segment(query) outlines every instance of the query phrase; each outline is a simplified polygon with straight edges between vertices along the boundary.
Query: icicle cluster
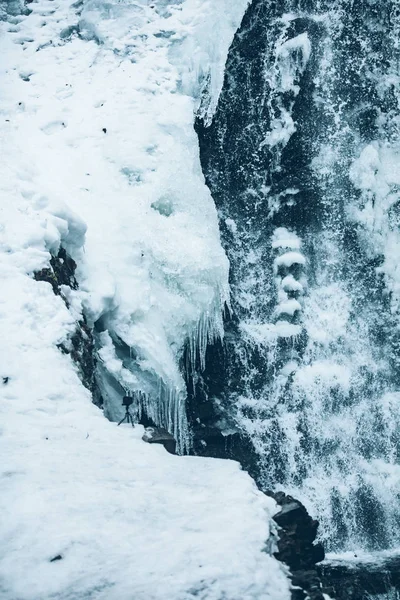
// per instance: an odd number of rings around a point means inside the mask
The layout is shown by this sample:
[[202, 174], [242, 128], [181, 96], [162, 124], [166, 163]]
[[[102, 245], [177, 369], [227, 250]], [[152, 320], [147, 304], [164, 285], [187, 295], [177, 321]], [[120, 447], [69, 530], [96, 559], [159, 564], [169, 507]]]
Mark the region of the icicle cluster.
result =
[[186, 415], [185, 404], [186, 394], [182, 391], [168, 387], [160, 378], [158, 388], [158, 398], [156, 402], [149, 394], [138, 391], [134, 392], [134, 395], [138, 409], [138, 419], [140, 419], [143, 413], [153, 421], [157, 425], [164, 428], [173, 436], [177, 443], [177, 452], [181, 454], [190, 449], [190, 437]]
[[193, 329], [188, 338], [188, 350], [186, 364], [186, 369], [189, 374], [198, 364], [202, 372], [205, 368], [206, 351], [208, 345], [214, 343], [217, 339], [222, 339], [224, 335], [223, 316], [224, 304], [228, 302], [228, 298], [227, 294], [220, 294], [219, 299], [215, 301], [209, 310], [202, 314], [198, 322], [197, 327]]

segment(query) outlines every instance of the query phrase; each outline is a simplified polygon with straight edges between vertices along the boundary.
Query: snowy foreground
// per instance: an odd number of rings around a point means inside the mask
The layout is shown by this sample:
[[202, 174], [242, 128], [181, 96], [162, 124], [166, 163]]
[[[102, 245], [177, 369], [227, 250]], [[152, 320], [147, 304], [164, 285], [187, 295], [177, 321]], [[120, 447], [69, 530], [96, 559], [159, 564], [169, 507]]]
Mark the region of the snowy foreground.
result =
[[[221, 304], [227, 297], [227, 261], [220, 246], [215, 209], [201, 174], [192, 120], [201, 92], [200, 80], [209, 77], [208, 100], [202, 111], [211, 115], [220, 90], [227, 49], [247, 3], [178, 1], [175, 12], [167, 12], [165, 2], [77, 2], [45, 0], [29, 3], [30, 15], [18, 15], [18, 2], [0, 2], [0, 174], [0, 487], [0, 600], [190, 600], [282, 600], [289, 597], [289, 583], [283, 567], [269, 555], [271, 516], [276, 509], [235, 462], [175, 456], [141, 441], [142, 428], [118, 427], [105, 419], [78, 378], [76, 365], [56, 347], [67, 344], [84, 309], [90, 325], [102, 318], [104, 329], [100, 354], [105, 369], [121, 386], [142, 388], [154, 401], [152, 381], [162, 381], [176, 399], [185, 392], [177, 364], [184, 339], [191, 336], [195, 346], [197, 322], [204, 322], [214, 336], [218, 332]], [[70, 308], [46, 283], [33, 280], [33, 273], [49, 265], [50, 253], [57, 254], [61, 244], [77, 261], [80, 291], [62, 290]], [[128, 371], [114, 354], [110, 334], [122, 338], [141, 360]]]
[[[16, 337], [20, 344], [8, 344], [6, 366], [12, 378], [2, 391], [1, 408], [2, 431], [1, 446], [1, 524], [0, 597], [4, 600], [88, 599], [117, 600], [181, 600], [195, 598], [206, 600], [289, 599], [288, 582], [279, 563], [265, 552], [265, 543], [269, 536], [269, 519], [275, 503], [257, 491], [253, 482], [234, 462], [168, 455], [162, 447], [151, 446], [141, 441], [142, 428], [120, 427], [106, 421], [82, 389], [69, 361], [43, 340], [49, 323], [64, 312], [44, 293], [36, 300], [21, 301], [15, 316], [19, 323], [4, 323], [8, 340]], [[25, 339], [13, 328], [20, 323], [28, 329]], [[38, 301], [50, 303], [45, 315], [38, 307]], [[61, 560], [49, 562], [60, 554]]]

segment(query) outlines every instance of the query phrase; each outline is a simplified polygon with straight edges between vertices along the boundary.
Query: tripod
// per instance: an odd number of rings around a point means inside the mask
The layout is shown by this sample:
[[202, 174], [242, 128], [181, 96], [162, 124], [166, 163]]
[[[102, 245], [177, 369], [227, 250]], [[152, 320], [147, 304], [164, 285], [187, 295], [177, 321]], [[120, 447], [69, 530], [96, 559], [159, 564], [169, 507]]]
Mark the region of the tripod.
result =
[[133, 418], [129, 410], [129, 406], [126, 405], [126, 410], [125, 415], [122, 420], [118, 423], [118, 426], [122, 424], [125, 420], [126, 421], [128, 425], [130, 422], [133, 428], [134, 426]]

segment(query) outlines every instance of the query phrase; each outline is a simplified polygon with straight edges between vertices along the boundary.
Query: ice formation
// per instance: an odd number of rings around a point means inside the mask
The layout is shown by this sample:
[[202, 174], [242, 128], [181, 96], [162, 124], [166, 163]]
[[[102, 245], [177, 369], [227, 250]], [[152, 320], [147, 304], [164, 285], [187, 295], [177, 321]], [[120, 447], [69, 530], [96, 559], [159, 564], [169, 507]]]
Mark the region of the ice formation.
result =
[[[6, 95], [2, 114], [12, 117], [7, 123], [10, 139], [27, 167], [25, 196], [36, 193], [59, 199], [74, 210], [88, 227], [83, 254], [70, 248], [79, 265], [78, 277], [85, 311], [90, 324], [96, 326], [100, 360], [99, 377], [108, 416], [118, 419], [122, 394], [129, 389], [145, 400], [156, 423], [171, 429], [183, 451], [188, 441], [184, 404], [185, 387], [180, 365], [184, 345], [188, 342], [192, 358], [198, 355], [203, 365], [206, 342], [223, 334], [222, 312], [229, 301], [228, 263], [220, 244], [216, 212], [201, 171], [193, 119], [203, 97], [202, 110], [211, 115], [218, 100], [228, 48], [248, 1], [234, 3], [191, 0], [173, 3], [123, 2], [106, 3], [99, 0], [88, 0], [78, 4], [63, 2], [56, 5], [49, 1], [31, 3], [29, 16], [15, 18], [15, 24], [10, 24], [3, 42], [6, 59], [2, 66]], [[30, 177], [35, 179], [35, 192], [29, 191]], [[104, 339], [115, 348], [102, 349]]]
[[[278, 24], [283, 24], [280, 34], [277, 40], [274, 55], [275, 59], [273, 67], [270, 71], [268, 81], [270, 89], [267, 100], [271, 114], [271, 126], [262, 144], [266, 144], [272, 148], [276, 147], [279, 153], [296, 130], [295, 122], [292, 117], [292, 112], [295, 98], [300, 91], [299, 80], [305, 69], [311, 53], [311, 45], [307, 32], [303, 33], [293, 38], [288, 38], [288, 32], [291, 22], [291, 18], [285, 18]], [[292, 99], [287, 106], [282, 96], [289, 91], [292, 95]]]

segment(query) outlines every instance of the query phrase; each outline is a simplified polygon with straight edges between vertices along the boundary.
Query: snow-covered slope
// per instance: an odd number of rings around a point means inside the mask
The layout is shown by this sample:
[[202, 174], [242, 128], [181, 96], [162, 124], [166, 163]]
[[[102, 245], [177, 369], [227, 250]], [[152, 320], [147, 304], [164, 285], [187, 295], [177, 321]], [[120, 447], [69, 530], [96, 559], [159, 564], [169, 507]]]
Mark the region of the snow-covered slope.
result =
[[40, 206], [34, 211], [23, 196], [18, 203], [12, 195], [15, 173], [10, 169], [2, 181], [0, 274], [2, 283], [0, 302], [0, 455], [0, 597], [4, 600], [73, 600], [77, 599], [134, 600], [243, 599], [285, 599], [289, 597], [288, 581], [280, 564], [268, 554], [271, 515], [275, 508], [274, 502], [259, 492], [249, 477], [230, 461], [171, 456], [161, 447], [151, 446], [141, 441], [142, 427], [120, 426], [106, 420], [93, 404], [89, 393], [80, 382], [74, 362], [57, 348], [75, 329], [74, 317], [79, 319], [79, 293], [69, 293], [70, 310], [47, 282], [33, 280], [27, 272], [47, 264], [49, 256], [45, 248], [56, 246], [60, 239], [71, 247], [83, 242], [84, 226], [64, 207], [53, 207], [58, 216], [42, 216]]
[[[150, 446], [141, 441], [142, 428], [118, 427], [104, 419], [82, 387], [68, 358], [55, 350], [54, 343], [63, 333], [63, 324], [69, 318], [61, 299], [55, 299], [46, 284], [39, 284], [17, 274], [5, 291], [9, 300], [1, 306], [12, 318], [2, 318], [1, 328], [8, 341], [1, 353], [2, 372], [11, 378], [1, 389], [1, 455], [0, 596], [3, 600], [92, 599], [100, 600], [205, 599], [288, 599], [288, 582], [279, 564], [263, 550], [269, 535], [269, 518], [275, 504], [256, 490], [253, 482], [234, 462], [171, 456], [161, 447]], [[63, 559], [51, 562], [58, 555]]]
[[[142, 428], [120, 427], [104, 419], [80, 383], [70, 359], [56, 350], [55, 345], [63, 336], [70, 317], [60, 297], [54, 297], [48, 284], [33, 281], [16, 266], [13, 271], [2, 262], [2, 276], [6, 275], [1, 312], [1, 375], [10, 379], [1, 385], [0, 549], [0, 597], [4, 600], [74, 600], [86, 598], [100, 600], [187, 600], [191, 598], [218, 599], [288, 599], [288, 582], [279, 564], [263, 550], [269, 536], [269, 519], [275, 503], [259, 493], [249, 477], [232, 461], [170, 456], [162, 447], [151, 446], [141, 441]], [[63, 559], [50, 562], [59, 555]]]
[[[210, 67], [209, 102], [203, 102], [202, 111], [212, 111], [222, 83], [222, 71], [228, 45], [246, 3], [208, 2], [189, 0], [168, 11], [165, 2], [75, 3], [45, 0], [29, 4], [30, 15], [17, 16], [19, 2], [1, 4], [0, 67], [0, 274], [2, 283], [0, 295], [0, 486], [0, 597], [5, 600], [92, 600], [287, 599], [290, 587], [283, 567], [269, 555], [271, 515], [276, 507], [234, 462], [173, 456], [140, 440], [143, 428], [119, 427], [106, 420], [79, 379], [76, 364], [58, 349], [74, 332], [83, 309], [92, 322], [100, 320], [99, 351], [105, 369], [124, 385], [150, 392], [152, 377], [179, 394], [184, 387], [177, 363], [186, 337], [195, 339], [198, 323], [219, 332], [221, 305], [227, 298], [227, 261], [220, 247], [215, 209], [202, 178], [192, 123], [207, 63]], [[77, 260], [80, 290], [62, 289], [65, 299], [54, 294], [50, 284], [33, 278], [34, 273], [48, 266], [51, 254], [56, 255], [61, 245]], [[119, 337], [133, 350], [132, 370], [125, 369], [114, 353], [114, 341]], [[215, 21], [218, 10], [226, 26], [212, 31], [206, 17]]]
[[71, 248], [83, 242], [84, 226], [64, 207], [56, 207], [44, 217], [37, 198], [34, 209], [22, 195], [18, 202], [13, 190], [21, 165], [14, 171], [2, 172], [0, 274], [2, 283], [0, 299], [0, 488], [0, 597], [4, 600], [123, 600], [254, 599], [285, 599], [289, 597], [287, 578], [281, 565], [268, 554], [269, 523], [276, 504], [257, 490], [250, 478], [232, 461], [171, 456], [161, 447], [151, 446], [140, 440], [144, 428], [119, 427], [105, 419], [78, 378], [77, 370], [71, 359], [56, 348], [75, 330], [74, 317], [79, 318], [79, 293], [69, 293], [70, 310], [48, 283], [34, 280], [27, 272], [47, 264], [49, 256], [46, 247], [56, 247], [60, 239]]

